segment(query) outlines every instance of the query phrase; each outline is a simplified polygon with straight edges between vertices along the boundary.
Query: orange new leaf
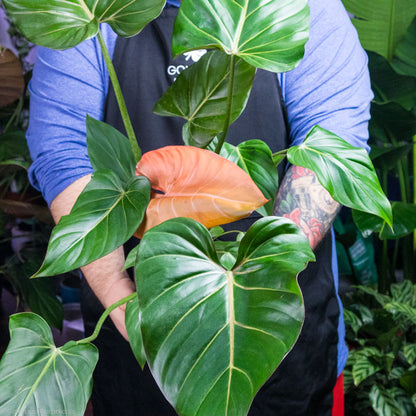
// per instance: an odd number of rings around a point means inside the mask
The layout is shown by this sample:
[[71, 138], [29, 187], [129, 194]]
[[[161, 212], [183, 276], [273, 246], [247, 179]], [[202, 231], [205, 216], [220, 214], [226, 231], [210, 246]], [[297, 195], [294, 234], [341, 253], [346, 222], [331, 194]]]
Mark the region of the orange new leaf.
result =
[[171, 218], [178, 217], [186, 217], [194, 219], [208, 227], [229, 223], [245, 217], [268, 201], [263, 195], [248, 174], [232, 162], [210, 151], [190, 146], [168, 146], [144, 154], [136, 168], [136, 175], [143, 175], [149, 179], [154, 191], [149, 205], [146, 212], [146, 216], [136, 235], [140, 237], [149, 229]]

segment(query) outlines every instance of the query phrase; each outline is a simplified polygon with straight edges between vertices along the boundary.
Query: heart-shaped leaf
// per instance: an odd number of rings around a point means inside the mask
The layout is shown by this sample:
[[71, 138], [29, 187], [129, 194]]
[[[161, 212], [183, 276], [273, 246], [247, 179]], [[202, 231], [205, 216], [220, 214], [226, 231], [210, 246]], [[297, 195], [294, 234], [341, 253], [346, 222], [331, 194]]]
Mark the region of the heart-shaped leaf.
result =
[[87, 129], [87, 144], [89, 159], [94, 170], [109, 169], [115, 173], [124, 181], [128, 181], [135, 173], [136, 162], [128, 138], [126, 137], [116, 129], [108, 124], [97, 120], [87, 115], [86, 123]]
[[138, 1], [130, 0], [48, 0], [44, 1], [34, 0], [2, 0], [8, 14], [28, 40], [38, 45], [56, 49], [64, 49], [72, 47], [97, 34], [100, 23], [108, 23], [119, 36], [133, 36], [142, 30], [144, 26], [159, 15], [165, 5], [165, 0], [142, 0]]
[[136, 168], [136, 174], [146, 176], [151, 183], [152, 188], [158, 192], [153, 194], [146, 212], [146, 216], [138, 232], [139, 237], [147, 230], [162, 222], [174, 217], [186, 217], [195, 219], [208, 227], [229, 223], [248, 216], [253, 211], [264, 205], [267, 201], [247, 173], [233, 163], [210, 151], [190, 146], [169, 146], [145, 153]]
[[[206, 54], [197, 62], [182, 72], [177, 79], [158, 102], [154, 109], [154, 113], [165, 116], [177, 116], [185, 118], [187, 122], [183, 129], [183, 139], [186, 144], [204, 148], [223, 129], [226, 117], [228, 89], [230, 74], [230, 56], [221, 51], [213, 51]], [[235, 121], [244, 109], [250, 93], [256, 68], [239, 59], [235, 67], [235, 77], [232, 97], [231, 122]]]
[[107, 170], [102, 170], [94, 173], [93, 177], [79, 197], [70, 214], [63, 217], [53, 231], [50, 239], [46, 256], [40, 269], [34, 276], [49, 276], [66, 272], [90, 263], [111, 252], [129, 239], [140, 225], [150, 198], [150, 184], [146, 178], [137, 175], [124, 184], [114, 172]]
[[409, 203], [394, 201], [396, 202], [392, 202], [393, 222], [393, 226], [392, 228], [384, 221], [378, 217], [370, 214], [358, 211], [353, 211], [353, 218], [355, 223], [363, 235], [367, 236], [374, 232], [379, 233], [379, 238], [383, 240], [388, 239], [397, 239], [405, 236], [413, 232], [416, 228], [416, 205]]
[[372, 163], [368, 155], [364, 149], [354, 147], [334, 134], [316, 125], [308, 134], [302, 145], [290, 147], [287, 156], [290, 163], [307, 168], [313, 171], [321, 184], [337, 202], [349, 207], [376, 215], [383, 219], [390, 225], [392, 224], [392, 216], [390, 203], [382, 191]]
[[272, 153], [267, 144], [260, 140], [250, 140], [240, 143], [237, 147], [225, 142], [221, 150], [220, 155], [231, 161], [239, 166], [248, 173], [267, 199], [269, 199], [268, 203], [256, 210], [263, 216], [273, 215], [273, 205], [278, 191], [279, 183], [279, 178], [275, 163], [274, 164]]
[[305, 44], [309, 35], [309, 9], [306, 0], [277, 1], [261, 0], [183, 0], [175, 23], [172, 41], [174, 55], [179, 55], [189, 50], [205, 48], [218, 48], [223, 50], [228, 54], [232, 54], [240, 57], [253, 66], [275, 72], [283, 72], [293, 69], [303, 57]]
[[140, 245], [136, 274], [143, 339], [147, 358], [153, 375], [167, 398], [181, 416], [246, 415], [254, 396], [294, 344], [302, 326], [304, 312], [302, 298], [296, 279], [297, 275], [314, 257], [305, 237], [294, 223], [284, 218], [266, 217], [256, 222], [241, 240], [237, 261], [232, 270], [225, 270], [219, 262], [211, 236], [206, 228], [191, 219], [179, 218], [170, 220], [146, 232]]
[[98, 353], [96, 347], [91, 344], [81, 344], [71, 341], [59, 348], [55, 347], [50, 329], [45, 321], [40, 317], [32, 313], [23, 313], [11, 316], [9, 325], [11, 341], [0, 363], [0, 414], [20, 416], [32, 414], [70, 414], [76, 416], [83, 416], [92, 390], [92, 374], [98, 359]]
[[128, 302], [126, 306], [125, 321], [127, 332], [129, 339], [129, 343], [135, 357], [139, 364], [143, 368], [146, 363], [146, 359], [141, 332], [139, 321], [139, 312], [138, 299], [137, 297], [132, 301]]

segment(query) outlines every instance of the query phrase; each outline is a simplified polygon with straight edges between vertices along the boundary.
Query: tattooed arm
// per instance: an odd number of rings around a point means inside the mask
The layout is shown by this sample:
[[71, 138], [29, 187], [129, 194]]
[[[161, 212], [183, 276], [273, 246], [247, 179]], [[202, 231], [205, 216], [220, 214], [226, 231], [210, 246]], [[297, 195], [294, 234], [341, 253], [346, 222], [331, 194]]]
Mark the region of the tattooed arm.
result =
[[314, 173], [307, 169], [296, 166], [291, 166], [287, 172], [280, 187], [274, 206], [274, 214], [278, 216], [283, 216], [292, 220], [297, 224], [307, 237], [312, 248], [314, 250], [328, 231], [340, 208], [340, 204], [333, 200], [329, 194], [318, 181]]

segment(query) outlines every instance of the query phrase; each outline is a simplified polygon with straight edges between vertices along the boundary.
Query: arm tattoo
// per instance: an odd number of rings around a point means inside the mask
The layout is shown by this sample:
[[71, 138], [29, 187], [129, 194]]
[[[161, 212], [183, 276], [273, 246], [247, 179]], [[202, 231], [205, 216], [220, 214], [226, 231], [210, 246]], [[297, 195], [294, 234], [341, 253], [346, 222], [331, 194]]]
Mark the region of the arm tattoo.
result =
[[312, 248], [316, 247], [328, 231], [340, 208], [340, 204], [334, 201], [327, 191], [320, 184], [313, 172], [305, 168], [297, 166], [291, 166], [284, 177], [277, 196], [274, 207], [274, 215], [279, 216], [283, 216], [292, 220], [299, 226], [306, 236]]

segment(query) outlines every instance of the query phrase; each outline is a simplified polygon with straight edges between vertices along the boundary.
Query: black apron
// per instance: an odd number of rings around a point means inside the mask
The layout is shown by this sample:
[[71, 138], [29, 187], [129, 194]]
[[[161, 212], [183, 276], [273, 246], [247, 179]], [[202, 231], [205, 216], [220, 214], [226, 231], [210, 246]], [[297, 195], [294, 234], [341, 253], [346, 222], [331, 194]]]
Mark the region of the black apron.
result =
[[[327, 235], [315, 253], [317, 260], [298, 276], [305, 302], [306, 320], [297, 343], [278, 369], [265, 384], [255, 398], [249, 416], [330, 416], [332, 407], [332, 392], [336, 379], [339, 305], [336, 298], [331, 266], [331, 238]], [[158, 116], [152, 113], [153, 106], [181, 71], [197, 59], [197, 54], [188, 54], [172, 60], [170, 39], [177, 7], [166, 7], [160, 16], [135, 37], [117, 39], [113, 60], [125, 98], [134, 129], [143, 153], [163, 146], [182, 144], [181, 133], [184, 119]], [[161, 394], [148, 369], [141, 371], [132, 354], [129, 346], [108, 320], [96, 342], [101, 355], [94, 376], [93, 404], [95, 415], [146, 416], [172, 416], [177, 415]], [[287, 122], [281, 91], [276, 75], [267, 71], [257, 70], [253, 88], [244, 113], [230, 128], [227, 141], [236, 144], [249, 139], [263, 139], [275, 153], [289, 146]], [[103, 309], [83, 278], [82, 305], [87, 335], [91, 333]], [[105, 121], [125, 133], [124, 127], [113, 90], [110, 84], [105, 111]], [[259, 217], [255, 213], [250, 218], [233, 223], [229, 228], [245, 230]]]

